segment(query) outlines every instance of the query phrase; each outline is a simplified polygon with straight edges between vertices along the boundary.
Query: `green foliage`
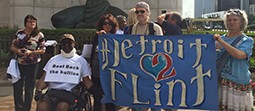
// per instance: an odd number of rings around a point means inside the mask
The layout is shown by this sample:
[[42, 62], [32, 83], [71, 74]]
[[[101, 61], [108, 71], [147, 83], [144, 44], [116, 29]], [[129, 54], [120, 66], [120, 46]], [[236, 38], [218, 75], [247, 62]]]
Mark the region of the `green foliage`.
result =
[[252, 25], [248, 25], [247, 28], [247, 29], [251, 29], [254, 30], [255, 28], [255, 24], [250, 24]]
[[[48, 40], [56, 40], [56, 41], [60, 40], [61, 35], [67, 33], [73, 34], [75, 38], [77, 43], [76, 45], [78, 50], [81, 50], [83, 46], [84, 43], [92, 43], [93, 39], [94, 35], [95, 37], [96, 30], [94, 29], [41, 29], [47, 41]], [[1, 30], [0, 28], [0, 49], [4, 51], [4, 52], [8, 52], [10, 47], [10, 43], [13, 38], [15, 34], [18, 29], [11, 29], [5, 28], [7, 29], [2, 28]], [[208, 30], [193, 30], [192, 32], [188, 33], [186, 29], [183, 29], [184, 34], [207, 34], [205, 33], [212, 34], [226, 34], [227, 32], [216, 31]], [[251, 37], [255, 37], [255, 33], [246, 33], [247, 35]]]
[[[41, 31], [44, 35], [46, 39], [55, 39], [57, 40], [61, 38], [59, 38], [62, 34], [69, 33], [75, 36], [75, 38], [88, 40], [88, 42], [91, 42], [91, 37], [92, 39], [95, 34], [96, 30], [94, 29], [53, 29], [55, 30], [49, 29], [41, 29]], [[13, 37], [18, 29], [10, 29], [2, 28], [4, 29], [0, 29], [0, 36], [1, 34], [0, 39], [5, 38]], [[7, 36], [9, 37], [6, 37]]]
[[250, 67], [255, 67], [255, 57], [251, 57], [250, 60]]
[[0, 49], [0, 58], [7, 58], [9, 56], [9, 52], [3, 51], [5, 50]]
[[255, 15], [251, 14], [248, 14], [248, 23], [249, 25], [253, 23], [255, 20]]
[[[228, 33], [223, 31], [219, 31], [205, 30], [193, 30], [192, 32], [188, 33], [186, 29], [184, 29], [182, 30], [184, 34], [218, 34], [222, 35]], [[255, 38], [255, 33], [254, 32], [250, 33], [251, 32], [247, 31], [245, 33], [247, 36]]]
[[53, 29], [55, 30], [47, 29], [43, 29], [41, 30], [44, 35], [47, 41], [48, 40], [55, 40], [59, 42], [59, 41], [61, 37], [61, 35], [66, 34], [66, 33], [71, 34], [75, 37], [76, 43], [76, 48], [79, 50], [81, 50], [83, 46], [84, 43], [92, 43], [93, 39], [94, 35], [95, 37], [96, 30], [94, 29]]
[[8, 64], [10, 59], [10, 55], [9, 52], [5, 51], [1, 49], [0, 50], [0, 67], [5, 66], [3, 67], [7, 67]]
[[193, 26], [198, 27], [196, 28], [202, 29], [203, 27], [203, 22], [199, 21], [195, 21], [194, 23], [193, 21]]
[[[16, 34], [14, 33], [19, 29], [14, 29], [2, 28], [4, 29], [0, 29], [0, 35], [9, 35], [9, 37]], [[2, 36], [1, 37], [2, 39]]]
[[91, 43], [96, 32], [96, 30], [94, 29], [53, 29], [55, 30], [47, 29], [41, 29], [42, 32], [47, 40], [51, 39], [52, 40], [56, 40], [58, 41], [60, 39], [61, 35], [68, 33], [73, 35], [78, 43], [79, 42]]

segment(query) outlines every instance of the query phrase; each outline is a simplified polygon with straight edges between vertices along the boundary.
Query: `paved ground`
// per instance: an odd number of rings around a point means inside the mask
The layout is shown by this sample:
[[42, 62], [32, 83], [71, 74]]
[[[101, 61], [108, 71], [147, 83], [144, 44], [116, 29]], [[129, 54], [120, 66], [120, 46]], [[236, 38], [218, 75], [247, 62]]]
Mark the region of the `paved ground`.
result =
[[[0, 105], [0, 111], [14, 111], [14, 105], [13, 100], [14, 102], [13, 97], [11, 94], [10, 96], [8, 96], [0, 97], [0, 102], [1, 100]], [[33, 101], [31, 111], [35, 111], [36, 105], [35, 101]]]
[[[6, 68], [2, 67], [0, 67], [0, 111], [14, 111], [14, 104], [13, 95], [13, 91], [12, 87], [11, 82], [6, 79]], [[35, 101], [33, 101], [32, 106], [32, 107], [31, 111], [35, 111], [36, 104]]]
[[[12, 89], [11, 82], [10, 82], [6, 80], [0, 80], [0, 111], [14, 111], [14, 102], [12, 94], [13, 95]], [[36, 105], [35, 101], [33, 101], [32, 110], [30, 111], [35, 111], [35, 105], [36, 107], [35, 103]]]

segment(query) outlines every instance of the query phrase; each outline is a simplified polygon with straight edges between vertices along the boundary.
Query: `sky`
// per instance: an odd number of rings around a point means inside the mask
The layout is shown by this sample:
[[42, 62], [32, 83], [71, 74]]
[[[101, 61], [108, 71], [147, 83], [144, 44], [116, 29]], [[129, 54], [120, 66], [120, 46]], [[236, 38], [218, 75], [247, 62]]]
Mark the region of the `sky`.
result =
[[183, 10], [182, 17], [185, 18], [189, 17], [190, 18], [194, 18], [194, 0], [183, 0]]

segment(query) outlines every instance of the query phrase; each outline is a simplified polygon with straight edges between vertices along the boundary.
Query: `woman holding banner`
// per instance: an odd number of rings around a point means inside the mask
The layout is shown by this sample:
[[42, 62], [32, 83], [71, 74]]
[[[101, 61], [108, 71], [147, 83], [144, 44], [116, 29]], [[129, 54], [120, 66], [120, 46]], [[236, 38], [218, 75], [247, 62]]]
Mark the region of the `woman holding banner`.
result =
[[[111, 14], [107, 14], [103, 16], [97, 21], [96, 28], [98, 31], [95, 36], [93, 42], [92, 50], [90, 59], [90, 63], [92, 72], [92, 80], [93, 84], [100, 88], [100, 90], [103, 95], [103, 92], [100, 81], [99, 63], [98, 52], [98, 36], [104, 34], [115, 34], [117, 29], [118, 29], [118, 23], [114, 16]], [[94, 111], [102, 111], [102, 103], [101, 105], [100, 100], [96, 100], [96, 98], [94, 98]], [[115, 105], [111, 103], [106, 103], [108, 104], [105, 104], [106, 111], [115, 111], [116, 107]]]
[[252, 54], [253, 42], [252, 38], [245, 35], [242, 31], [246, 28], [248, 21], [245, 11], [237, 9], [229, 9], [225, 15], [224, 21], [225, 27], [229, 30], [227, 34], [221, 36], [215, 33], [214, 38], [216, 41], [216, 48], [220, 50], [217, 54], [217, 72], [219, 76], [219, 110], [234, 110], [249, 111], [253, 110], [253, 98], [250, 81], [251, 81], [251, 74], [249, 70], [249, 64], [248, 62]]

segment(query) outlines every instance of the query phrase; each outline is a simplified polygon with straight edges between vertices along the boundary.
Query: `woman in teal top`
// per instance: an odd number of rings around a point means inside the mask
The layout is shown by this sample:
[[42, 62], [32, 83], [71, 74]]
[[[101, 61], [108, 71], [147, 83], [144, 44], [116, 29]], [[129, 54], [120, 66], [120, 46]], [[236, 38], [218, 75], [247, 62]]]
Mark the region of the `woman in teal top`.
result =
[[[253, 110], [253, 98], [250, 81], [251, 81], [251, 74], [249, 70], [249, 64], [248, 62], [252, 54], [253, 42], [254, 42], [252, 38], [245, 35], [241, 32], [246, 28], [248, 22], [246, 13], [242, 10], [236, 9], [229, 9], [225, 15], [224, 21], [225, 27], [228, 29], [228, 33], [222, 36], [218, 34], [213, 35], [216, 42], [216, 48], [220, 50], [217, 54], [217, 59], [221, 58], [224, 52], [227, 51], [231, 55], [227, 58], [227, 62], [224, 65], [219, 76], [219, 103], [219, 110], [239, 110], [243, 111], [244, 110], [249, 111]], [[244, 37], [234, 46], [231, 46], [231, 44], [237, 37], [242, 36]]]
[[[230, 56], [227, 60], [227, 62], [223, 68], [221, 73], [221, 77], [224, 78], [228, 79], [234, 82], [236, 82], [242, 84], [249, 84], [251, 77], [250, 79], [251, 74], [248, 69], [249, 67], [248, 59], [252, 54], [253, 39], [252, 38], [245, 35], [244, 34], [244, 38], [241, 40], [240, 41], [240, 46], [239, 44], [236, 48], [239, 50], [243, 51], [248, 57], [247, 57], [244, 59], [238, 59], [232, 56]], [[238, 36], [234, 36], [236, 37], [230, 38], [226, 37], [226, 35], [223, 35], [222, 38], [223, 40], [229, 44], [231, 44]], [[221, 48], [219, 53], [217, 53], [217, 59], [222, 56], [223, 52], [226, 51], [224, 48]]]

